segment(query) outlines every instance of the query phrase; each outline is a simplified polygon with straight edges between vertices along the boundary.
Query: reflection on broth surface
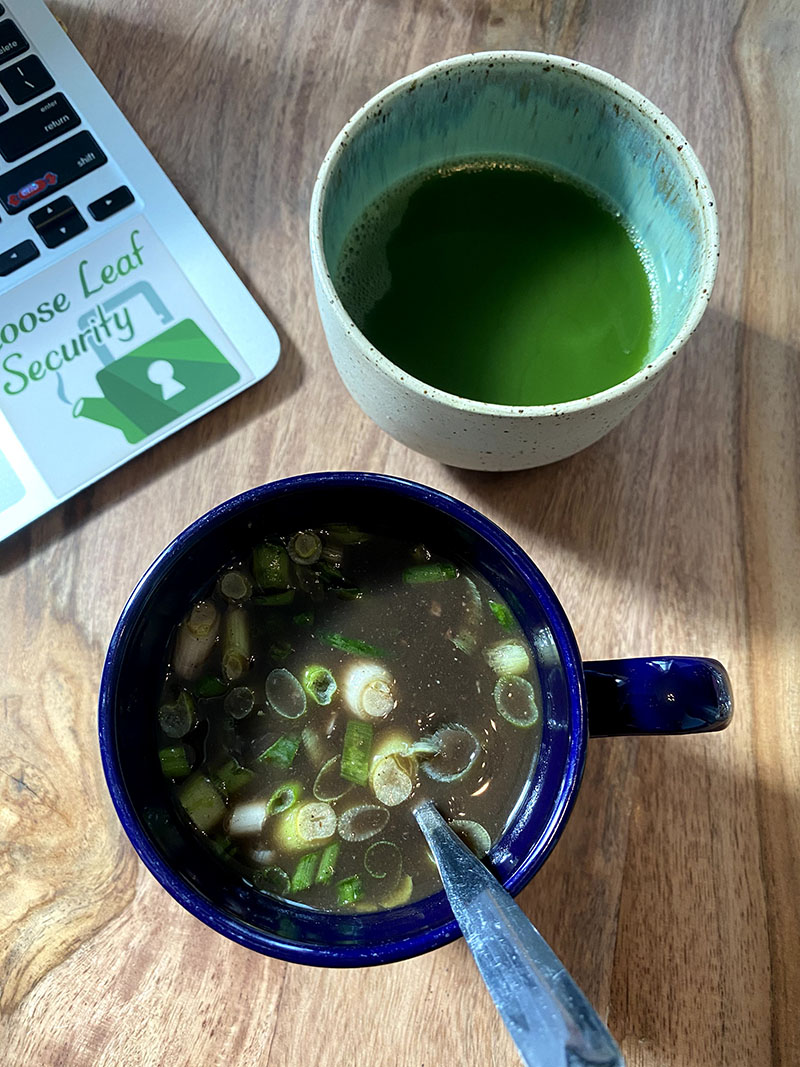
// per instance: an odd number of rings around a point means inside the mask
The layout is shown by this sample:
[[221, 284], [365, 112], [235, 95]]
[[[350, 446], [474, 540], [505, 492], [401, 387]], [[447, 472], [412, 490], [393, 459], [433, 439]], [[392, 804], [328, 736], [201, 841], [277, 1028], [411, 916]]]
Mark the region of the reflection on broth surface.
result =
[[269, 538], [222, 570], [177, 628], [158, 714], [159, 756], [163, 773], [172, 781], [177, 811], [240, 878], [258, 888], [322, 910], [378, 910], [428, 896], [440, 889], [438, 874], [411, 813], [418, 800], [429, 797], [478, 855], [499, 838], [535, 766], [541, 735], [541, 695], [535, 657], [510, 609], [480, 574], [417, 545], [338, 524]]

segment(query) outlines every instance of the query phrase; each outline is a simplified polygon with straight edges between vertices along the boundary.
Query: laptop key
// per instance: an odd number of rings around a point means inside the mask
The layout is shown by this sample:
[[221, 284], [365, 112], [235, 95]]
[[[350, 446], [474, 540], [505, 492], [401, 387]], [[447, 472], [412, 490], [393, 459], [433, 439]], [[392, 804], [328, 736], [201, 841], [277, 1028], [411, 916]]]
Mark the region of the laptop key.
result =
[[28, 56], [17, 63], [0, 70], [0, 81], [15, 104], [24, 104], [54, 87], [55, 82], [40, 60], [35, 56]]
[[29, 220], [36, 230], [54, 221], [61, 215], [70, 212], [76, 208], [73, 202], [68, 196], [62, 196], [52, 201], [44, 207], [32, 212], [29, 216]]
[[106, 219], [134, 202], [134, 197], [128, 186], [121, 186], [87, 205], [89, 212], [96, 221], [102, 221]]
[[5, 277], [29, 263], [41, 254], [33, 240], [26, 240], [0, 254], [0, 276]]
[[28, 42], [11, 19], [5, 19], [0, 24], [0, 63], [5, 63], [26, 51], [29, 47]]
[[60, 212], [56, 218], [49, 222], [43, 223], [36, 227], [37, 232], [46, 246], [51, 249], [57, 247], [88, 229], [87, 223], [75, 207], [71, 206], [69, 210]]
[[62, 93], [55, 93], [0, 124], [0, 153], [6, 161], [14, 161], [55, 139], [80, 124], [80, 119]]
[[0, 201], [7, 212], [13, 215], [23, 211], [26, 207], [63, 188], [106, 163], [107, 158], [93, 137], [86, 131], [82, 131], [0, 175]]
[[0, 116], [8, 112], [9, 108], [5, 101], [0, 97]]

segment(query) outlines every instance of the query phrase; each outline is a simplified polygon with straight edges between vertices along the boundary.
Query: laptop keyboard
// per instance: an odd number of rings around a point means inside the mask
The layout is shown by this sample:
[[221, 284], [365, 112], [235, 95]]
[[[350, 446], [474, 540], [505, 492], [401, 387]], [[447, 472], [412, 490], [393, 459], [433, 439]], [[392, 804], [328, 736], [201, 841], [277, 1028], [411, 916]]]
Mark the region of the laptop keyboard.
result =
[[[103, 222], [135, 201], [128, 186], [118, 186], [118, 177], [110, 176], [108, 192], [88, 204], [88, 221], [70, 197], [56, 195], [86, 175], [104, 166], [109, 160], [90, 132], [80, 129], [83, 120], [63, 92], [57, 91], [55, 79], [0, 3], [0, 277], [7, 277], [50, 250], [58, 248], [88, 229], [90, 222]], [[19, 216], [35, 206], [39, 207], [28, 214], [31, 234], [20, 241], [19, 227], [13, 227], [14, 240], [5, 239], [2, 215]]]

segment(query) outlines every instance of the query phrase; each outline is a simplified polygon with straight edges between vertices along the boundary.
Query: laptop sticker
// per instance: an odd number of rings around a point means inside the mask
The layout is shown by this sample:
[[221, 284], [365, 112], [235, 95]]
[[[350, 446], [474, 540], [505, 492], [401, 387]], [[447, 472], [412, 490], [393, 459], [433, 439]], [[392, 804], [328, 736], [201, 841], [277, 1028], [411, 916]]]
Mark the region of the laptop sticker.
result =
[[148, 222], [140, 215], [0, 296], [0, 456], [0, 537], [24, 523], [4, 514], [25, 495], [26, 474], [11, 458], [19, 445], [54, 499], [36, 507], [41, 512], [252, 383], [255, 376], [196, 293]]

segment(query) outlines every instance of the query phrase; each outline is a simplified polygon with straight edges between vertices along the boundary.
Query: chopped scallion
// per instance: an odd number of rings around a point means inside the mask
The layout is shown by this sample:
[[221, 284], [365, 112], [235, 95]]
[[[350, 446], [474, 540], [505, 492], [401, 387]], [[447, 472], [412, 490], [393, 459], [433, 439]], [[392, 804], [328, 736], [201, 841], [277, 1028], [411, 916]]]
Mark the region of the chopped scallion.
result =
[[257, 890], [283, 896], [290, 890], [291, 880], [286, 872], [278, 866], [269, 866], [260, 870], [254, 871], [251, 876], [252, 883]]
[[316, 568], [317, 572], [321, 578], [325, 581], [335, 585], [340, 585], [347, 580], [337, 566], [332, 565], [321, 559]]
[[530, 662], [527, 650], [521, 642], [516, 640], [506, 640], [487, 647], [483, 652], [485, 660], [498, 676], [503, 677], [513, 675], [521, 675], [527, 672], [530, 666]]
[[326, 667], [318, 665], [309, 665], [303, 672], [301, 679], [302, 686], [308, 696], [317, 704], [323, 706], [329, 704], [337, 690], [337, 683], [331, 671]]
[[257, 762], [272, 762], [281, 768], [288, 769], [291, 765], [296, 755], [300, 745], [300, 738], [295, 736], [281, 736], [257, 758]]
[[162, 772], [166, 778], [177, 779], [184, 778], [190, 773], [191, 767], [185, 746], [181, 745], [165, 747], [159, 750], [159, 758]]
[[258, 606], [285, 606], [291, 604], [295, 597], [295, 589], [287, 589], [280, 592], [268, 594], [252, 597], [249, 602]]
[[357, 544], [363, 543], [370, 540], [372, 535], [363, 531], [352, 525], [340, 524], [332, 524], [327, 527], [327, 533], [330, 539], [342, 545]]
[[272, 835], [274, 847], [285, 852], [297, 852], [328, 843], [335, 833], [337, 826], [337, 819], [335, 811], [330, 804], [307, 799], [278, 815], [272, 822]]
[[370, 723], [354, 719], [347, 724], [344, 741], [340, 773], [341, 777], [358, 785], [366, 785], [369, 775], [370, 753], [373, 735], [373, 728]]
[[469, 728], [458, 722], [439, 727], [432, 736], [431, 741], [438, 745], [438, 751], [427, 759], [420, 753], [422, 768], [428, 776], [436, 781], [447, 782], [457, 781], [466, 775], [475, 763], [482, 750], [479, 740]]
[[402, 855], [398, 846], [393, 842], [386, 840], [382, 840], [369, 845], [364, 855], [364, 867], [371, 877], [378, 879], [389, 879], [384, 883], [386, 887], [393, 885], [399, 878], [402, 871]]
[[454, 819], [449, 822], [450, 826], [478, 858], [482, 858], [487, 855], [491, 847], [491, 837], [483, 825], [473, 820], [463, 819]]
[[298, 802], [303, 791], [302, 783], [292, 781], [283, 784], [275, 790], [267, 802], [266, 809], [267, 816], [276, 815], [289, 810]]
[[353, 783], [344, 781], [339, 772], [340, 756], [336, 755], [328, 760], [323, 766], [316, 777], [313, 788], [313, 794], [319, 801], [332, 802], [340, 799], [353, 788]]
[[233, 836], [253, 836], [261, 833], [267, 814], [267, 802], [262, 798], [254, 798], [235, 805], [229, 815], [227, 821], [228, 832]]
[[235, 758], [232, 757], [212, 773], [212, 780], [223, 795], [231, 796], [246, 786], [253, 778], [254, 772], [240, 765]]
[[503, 628], [508, 631], [514, 630], [514, 618], [510, 610], [505, 604], [491, 600], [489, 600], [489, 606], [492, 613]]
[[399, 907], [405, 904], [410, 900], [413, 889], [413, 881], [410, 875], [403, 874], [396, 888], [389, 894], [381, 899], [380, 903], [382, 907], [387, 908]]
[[198, 829], [206, 833], [215, 827], [224, 817], [226, 810], [226, 806], [222, 797], [211, 781], [198, 772], [190, 776], [181, 787], [177, 794], [179, 802]]
[[290, 888], [292, 892], [298, 892], [306, 890], [313, 884], [318, 861], [318, 852], [312, 852], [303, 856], [300, 860], [291, 879], [291, 884]]
[[207, 675], [195, 682], [194, 689], [195, 695], [200, 698], [212, 698], [224, 694], [228, 688], [228, 683], [217, 677], [212, 675]]
[[314, 620], [314, 612], [302, 612], [297, 614], [292, 617], [292, 621], [299, 626], [305, 626], [313, 624]]
[[283, 546], [271, 543], [266, 543], [257, 547], [253, 553], [253, 573], [257, 584], [262, 590], [271, 589], [286, 589], [292, 585], [290, 569], [290, 562], [288, 554]]
[[317, 871], [315, 881], [319, 884], [325, 884], [329, 883], [334, 873], [340, 847], [339, 842], [332, 842], [323, 850]]
[[367, 721], [386, 718], [394, 709], [396, 704], [394, 688], [394, 679], [390, 672], [379, 663], [368, 661], [356, 661], [347, 665], [340, 679], [342, 683], [342, 698], [345, 705], [352, 714]]
[[250, 639], [248, 617], [244, 609], [238, 606], [231, 607], [226, 612], [223, 623], [222, 646], [222, 667], [223, 675], [232, 682], [238, 679], [246, 672], [250, 665]]
[[208, 601], [199, 601], [192, 609], [189, 615], [178, 628], [172, 666], [178, 676], [188, 679], [193, 679], [199, 674], [203, 664], [209, 656], [216, 642], [219, 625], [220, 615], [216, 607]]
[[214, 853], [222, 859], [228, 858], [234, 856], [238, 850], [236, 843], [232, 841], [230, 837], [224, 834], [216, 834], [209, 839], [209, 846]]
[[220, 580], [219, 587], [220, 592], [227, 600], [235, 602], [243, 600], [250, 596], [252, 589], [252, 584], [247, 575], [239, 571], [234, 570], [224, 573]]
[[361, 878], [356, 874], [342, 880], [337, 883], [337, 903], [341, 906], [353, 903], [363, 896], [363, 889]]
[[385, 827], [389, 819], [389, 811], [380, 805], [361, 804], [348, 809], [339, 816], [338, 823], [338, 832], [343, 839], [349, 842], [356, 842], [366, 840], [380, 833]]
[[363, 598], [363, 594], [362, 590], [356, 587], [340, 587], [335, 590], [335, 593], [338, 599], [348, 601], [352, 601]]
[[310, 762], [316, 768], [320, 768], [326, 761], [330, 754], [330, 747], [322, 736], [320, 731], [309, 726], [305, 726], [301, 734], [301, 738], [303, 746]]
[[430, 583], [451, 580], [458, 577], [458, 569], [451, 563], [427, 563], [408, 567], [403, 572], [403, 581], [408, 584]]
[[251, 688], [244, 686], [239, 686], [230, 691], [226, 696], [224, 702], [224, 709], [231, 717], [238, 720], [246, 717], [252, 712], [255, 702], [255, 694]]
[[298, 719], [306, 712], [307, 702], [305, 690], [301, 684], [291, 672], [284, 668], [276, 668], [267, 676], [265, 684], [265, 696], [271, 708], [279, 715], [288, 719]]
[[504, 718], [515, 726], [525, 728], [535, 725], [539, 718], [539, 710], [537, 706], [535, 692], [530, 682], [524, 678], [512, 675], [507, 677], [501, 677], [497, 682], [494, 689], [494, 699], [498, 711]]
[[348, 638], [338, 633], [319, 632], [317, 636], [320, 640], [335, 648], [349, 653], [372, 656], [385, 659], [386, 653], [376, 647], [358, 639]]
[[289, 557], [295, 564], [308, 565], [316, 563], [320, 558], [322, 551], [322, 541], [318, 534], [313, 531], [298, 531], [289, 541], [287, 549]]
[[190, 732], [195, 723], [195, 701], [189, 692], [182, 691], [174, 703], [162, 705], [158, 713], [159, 724], [164, 734], [170, 738], [177, 739], [184, 737]]

